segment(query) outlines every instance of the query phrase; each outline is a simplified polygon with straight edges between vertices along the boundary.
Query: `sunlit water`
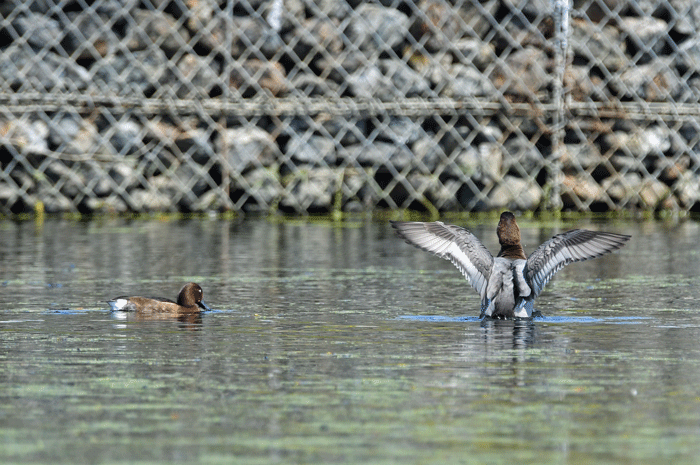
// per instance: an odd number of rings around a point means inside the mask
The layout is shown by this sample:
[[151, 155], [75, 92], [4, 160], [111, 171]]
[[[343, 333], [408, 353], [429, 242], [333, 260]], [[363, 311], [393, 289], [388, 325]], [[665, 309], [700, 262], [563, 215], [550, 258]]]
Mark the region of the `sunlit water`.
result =
[[[210, 220], [77, 222], [50, 220], [43, 224], [2, 222], [0, 248], [0, 463], [457, 463], [696, 463], [700, 454], [700, 228], [692, 220], [675, 225], [651, 222], [520, 222], [527, 252], [557, 232], [577, 227], [589, 227], [634, 235], [622, 252], [564, 268], [549, 284], [535, 305], [545, 315], [532, 321], [479, 321], [479, 298], [451, 264], [401, 242], [385, 222], [237, 221]], [[161, 295], [172, 298], [187, 280], [201, 283], [207, 303], [215, 310], [186, 321], [142, 321], [109, 313], [105, 300], [122, 294]], [[497, 249], [494, 219], [466, 224], [494, 253]]]

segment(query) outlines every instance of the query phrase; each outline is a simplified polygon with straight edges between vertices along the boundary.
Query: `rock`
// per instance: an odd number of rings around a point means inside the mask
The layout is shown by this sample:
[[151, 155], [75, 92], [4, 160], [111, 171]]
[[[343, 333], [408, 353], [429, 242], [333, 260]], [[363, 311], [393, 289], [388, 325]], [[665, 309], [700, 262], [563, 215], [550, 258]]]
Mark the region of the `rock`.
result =
[[[70, 199], [75, 199], [81, 192], [86, 183], [86, 178], [79, 172], [79, 166], [74, 164], [70, 167], [63, 162], [56, 160], [48, 163], [44, 165], [43, 174], [56, 186], [60, 186], [59, 192]], [[73, 209], [69, 206], [68, 210]]]
[[510, 172], [519, 176], [526, 176], [535, 177], [544, 166], [546, 158], [548, 154], [540, 152], [537, 147], [528, 140], [522, 137], [510, 137], [503, 145], [503, 173]]
[[173, 56], [183, 45], [188, 43], [190, 39], [188, 31], [179, 25], [174, 18], [165, 12], [154, 10], [135, 9], [131, 13], [134, 22], [133, 26], [128, 29], [125, 41], [128, 49], [132, 51], [145, 50], [150, 48], [157, 44], [168, 56]]
[[695, 176], [685, 175], [674, 186], [674, 190], [679, 201], [684, 208], [695, 211], [698, 211], [698, 206], [700, 203], [700, 184]]
[[144, 211], [148, 212], [167, 211], [172, 210], [174, 206], [173, 204], [172, 193], [165, 193], [155, 189], [158, 184], [161, 184], [168, 179], [159, 179], [155, 177], [150, 180], [152, 189], [148, 190], [140, 189], [136, 189], [130, 192], [127, 201], [132, 211]]
[[61, 21], [61, 27], [63, 36], [61, 40], [61, 44], [65, 51], [74, 58], [79, 59], [97, 59], [106, 57], [109, 52], [114, 50], [119, 40], [112, 30], [108, 27], [109, 17], [82, 11], [84, 12], [68, 12], [65, 16], [66, 21]]
[[285, 153], [289, 156], [298, 164], [317, 166], [324, 166], [336, 164], [335, 143], [330, 139], [323, 137], [313, 135], [307, 138], [299, 134], [293, 134], [286, 147]]
[[231, 73], [230, 82], [231, 86], [237, 90], [243, 97], [250, 97], [260, 92], [260, 90], [267, 90], [274, 96], [280, 96], [288, 91], [289, 87], [282, 65], [277, 62], [271, 62], [254, 59], [241, 63], [236, 63], [235, 67]]
[[580, 19], [574, 19], [570, 22], [571, 34], [569, 42], [575, 58], [580, 57], [591, 63], [601, 62], [612, 74], [627, 67], [629, 59], [625, 56], [626, 46], [623, 35], [616, 27], [609, 25], [599, 25]]
[[412, 152], [404, 146], [397, 146], [393, 144], [384, 142], [376, 142], [369, 146], [355, 145], [338, 149], [338, 159], [345, 160], [350, 164], [357, 163], [363, 166], [379, 167], [381, 165], [387, 165], [391, 164], [396, 170], [400, 171], [414, 164], [415, 158]]
[[605, 202], [607, 198], [605, 191], [591, 176], [585, 173], [581, 173], [573, 175], [566, 175], [563, 180], [561, 192], [562, 205], [567, 208], [586, 209], [593, 203], [598, 202]]
[[216, 143], [216, 147], [217, 153], [222, 154], [228, 153], [228, 161], [230, 169], [237, 173], [243, 173], [254, 168], [269, 167], [276, 163], [277, 157], [278, 149], [271, 135], [262, 129], [254, 127], [241, 127], [243, 128], [228, 129], [222, 132]]
[[605, 159], [601, 154], [597, 146], [586, 142], [578, 144], [565, 144], [562, 148], [562, 152], [560, 161], [562, 169], [566, 172], [572, 174], [582, 171], [591, 171], [597, 166], [605, 163]]
[[452, 59], [453, 63], [460, 63], [467, 66], [471, 64], [481, 71], [485, 70], [489, 65], [495, 61], [495, 49], [493, 45], [482, 41], [469, 38], [456, 39], [452, 44]]
[[213, 60], [206, 60], [194, 54], [185, 54], [178, 63], [177, 67], [183, 77], [176, 82], [176, 95], [181, 98], [206, 98], [213, 94], [220, 94], [227, 83], [223, 82], [220, 75], [221, 71], [219, 63]]
[[411, 68], [402, 61], [386, 60], [379, 60], [379, 69], [383, 75], [387, 78], [386, 82], [391, 84], [392, 89], [384, 91], [387, 96], [394, 95], [394, 90], [404, 97], [438, 97], [431, 89], [426, 79]]
[[4, 121], [0, 120], [0, 142], [13, 146], [19, 152], [24, 154], [39, 155], [45, 156], [49, 154], [48, 140], [50, 133], [48, 125], [44, 121], [38, 120], [28, 122], [24, 122], [20, 120], [8, 120]]
[[571, 65], [566, 67], [564, 75], [564, 85], [570, 92], [570, 94], [575, 101], [606, 101], [611, 97], [610, 93], [605, 86], [603, 79], [598, 76], [591, 74], [590, 69], [586, 66], [579, 66]]
[[340, 97], [340, 90], [338, 85], [333, 81], [321, 78], [315, 75], [305, 74], [298, 74], [290, 80], [290, 94], [291, 94], [298, 98], [311, 97]]
[[506, 175], [498, 185], [488, 193], [487, 209], [498, 210], [506, 209], [511, 210], [534, 210], [539, 206], [542, 201], [542, 189], [537, 185], [517, 177]]
[[409, 145], [420, 139], [425, 133], [419, 122], [411, 118], [398, 116], [400, 117], [389, 117], [388, 124], [377, 127], [377, 134], [379, 139], [383, 139], [398, 145]]
[[[643, 177], [635, 173], [628, 173], [621, 176], [610, 177], [603, 180], [601, 186], [617, 204], [629, 202], [639, 203], [639, 207], [655, 209], [665, 199], [669, 196], [671, 192], [669, 187], [657, 180]], [[637, 198], [640, 202], [635, 202]]]
[[609, 83], [609, 88], [620, 97], [629, 98], [640, 98], [646, 101], [667, 101], [676, 98], [680, 93], [684, 84], [673, 71], [668, 60], [657, 59], [651, 63], [626, 69], [618, 75], [613, 76]]
[[640, 65], [651, 61], [658, 56], [663, 54], [666, 47], [669, 30], [669, 26], [667, 22], [661, 19], [648, 16], [642, 17], [623, 16], [618, 23], [621, 31], [627, 38], [628, 45], [627, 50], [630, 55], [636, 55], [641, 51], [641, 55], [637, 56], [635, 60], [636, 64]]
[[109, 152], [109, 146], [105, 146], [101, 137], [95, 124], [85, 119], [81, 119], [76, 115], [67, 115], [59, 119], [54, 119], [53, 123], [49, 128], [49, 134], [48, 141], [57, 151], [68, 154], [81, 156], [87, 158], [99, 153], [101, 157], [109, 156], [113, 156], [114, 152]]
[[[669, 0], [668, 4], [671, 10], [662, 9], [666, 16], [673, 18], [670, 22], [673, 26], [673, 30], [678, 33], [687, 36], [694, 36], [700, 24], [700, 5], [694, 0]], [[662, 8], [653, 1], [653, 9]]]
[[409, 19], [405, 14], [396, 9], [374, 4], [364, 3], [357, 8], [346, 31], [349, 41], [365, 52], [372, 54], [390, 49], [397, 48], [402, 44], [408, 33]]
[[530, 47], [509, 54], [505, 59], [505, 66], [496, 66], [491, 74], [491, 82], [501, 92], [528, 99], [535, 98], [535, 94], [544, 89], [551, 82], [551, 77], [547, 73], [547, 69], [551, 68], [550, 60], [544, 51]]
[[433, 69], [430, 75], [430, 79], [438, 93], [444, 97], [458, 99], [466, 99], [493, 95], [496, 90], [492, 82], [483, 75], [478, 69], [473, 66], [458, 63], [449, 65], [445, 70], [441, 67]]
[[50, 48], [56, 47], [62, 37], [61, 28], [59, 22], [45, 15], [29, 12], [16, 16], [11, 22], [11, 24], [17, 34], [23, 38], [29, 45], [39, 48], [45, 47]]
[[63, 91], [67, 92], [84, 91], [87, 87], [92, 78], [91, 74], [84, 68], [71, 59], [66, 58], [47, 52], [38, 60], [36, 54], [26, 47], [18, 48], [13, 47], [0, 54], [0, 80], [7, 89], [12, 88], [16, 89], [23, 88], [28, 92], [32, 90], [37, 92], [52, 91], [58, 92]]
[[635, 159], [642, 160], [648, 156], [652, 156], [656, 157], [665, 152], [670, 151], [672, 140], [672, 136], [668, 129], [657, 126], [650, 126], [645, 129], [633, 133], [621, 131], [615, 131], [604, 136], [604, 144], [608, 149], [625, 154], [632, 154]]
[[292, 29], [285, 35], [287, 43], [294, 43], [293, 50], [299, 62], [311, 63], [317, 56], [319, 57], [326, 53], [336, 57], [342, 53], [344, 48], [343, 41], [338, 20], [329, 18], [317, 17], [313, 17], [302, 21], [301, 28], [304, 32], [303, 34], [297, 29]]
[[280, 206], [284, 209], [299, 212], [329, 211], [333, 204], [334, 194], [338, 186], [339, 175], [329, 168], [313, 168], [305, 169], [302, 167], [290, 175], [285, 181], [285, 190], [280, 201]]
[[121, 156], [124, 156], [143, 153], [144, 147], [142, 136], [144, 128], [134, 121], [130, 120], [122, 120], [110, 124], [109, 132], [110, 134], [109, 141], [115, 153]]
[[[141, 51], [137, 51], [127, 55], [118, 54], [109, 56], [95, 63], [91, 70], [94, 74], [94, 82], [106, 95], [134, 96], [138, 97], [151, 96], [158, 90], [162, 90], [162, 84], [166, 85], [169, 91], [172, 79], [168, 72], [168, 60], [162, 51], [152, 48]], [[136, 61], [139, 66], [133, 66]]]
[[471, 31], [479, 37], [483, 37], [486, 32], [490, 30], [489, 15], [493, 17], [497, 11], [499, 2], [493, 0], [480, 2], [478, 6], [471, 2], [460, 2], [456, 5], [440, 0], [421, 0], [416, 7], [421, 14], [412, 16], [413, 22], [410, 30], [416, 41], [424, 41], [426, 50], [433, 52], [442, 52], [451, 48], [464, 36], [464, 24], [468, 24]]
[[242, 206], [244, 210], [249, 212], [269, 210], [271, 206], [276, 204], [282, 194], [283, 190], [276, 173], [271, 170], [263, 168], [254, 168], [241, 177], [237, 175], [232, 178], [231, 195], [232, 199], [236, 202], [244, 201]]

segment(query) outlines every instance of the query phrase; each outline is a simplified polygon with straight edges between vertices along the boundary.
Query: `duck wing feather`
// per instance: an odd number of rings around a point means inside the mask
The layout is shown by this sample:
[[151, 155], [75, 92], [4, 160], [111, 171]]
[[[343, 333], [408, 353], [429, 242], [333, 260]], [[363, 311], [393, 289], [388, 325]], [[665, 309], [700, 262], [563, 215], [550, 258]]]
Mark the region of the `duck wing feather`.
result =
[[408, 243], [452, 262], [466, 278], [470, 284], [479, 294], [483, 300], [486, 294], [486, 290], [494, 259], [490, 252], [474, 235], [464, 228], [458, 226], [445, 224], [441, 222], [403, 222], [391, 221], [392, 226], [396, 229], [398, 235]]
[[528, 257], [525, 269], [525, 276], [533, 292], [532, 299], [538, 296], [545, 286], [558, 270], [571, 263], [595, 258], [620, 248], [629, 240], [631, 236], [612, 233], [578, 229], [556, 235], [541, 245]]

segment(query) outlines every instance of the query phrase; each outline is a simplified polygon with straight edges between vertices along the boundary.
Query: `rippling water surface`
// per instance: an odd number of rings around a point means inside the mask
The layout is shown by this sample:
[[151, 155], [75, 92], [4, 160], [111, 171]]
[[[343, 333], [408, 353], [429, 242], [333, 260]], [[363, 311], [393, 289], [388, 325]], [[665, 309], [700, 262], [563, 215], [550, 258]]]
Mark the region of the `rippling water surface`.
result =
[[[567, 267], [558, 273], [536, 302], [544, 317], [529, 321], [479, 321], [479, 299], [451, 264], [401, 242], [385, 222], [336, 222], [249, 220], [126, 221], [112, 220], [89, 222], [50, 220], [43, 223], [0, 221], [0, 463], [439, 463], [696, 463], [700, 454], [700, 229], [696, 223], [562, 221], [545, 223], [520, 220], [527, 253], [555, 233], [581, 226], [634, 235], [622, 252]], [[105, 299], [125, 294], [175, 296], [183, 282], [199, 281], [212, 311], [190, 320], [141, 321], [108, 312]], [[495, 219], [463, 222], [496, 253]]]

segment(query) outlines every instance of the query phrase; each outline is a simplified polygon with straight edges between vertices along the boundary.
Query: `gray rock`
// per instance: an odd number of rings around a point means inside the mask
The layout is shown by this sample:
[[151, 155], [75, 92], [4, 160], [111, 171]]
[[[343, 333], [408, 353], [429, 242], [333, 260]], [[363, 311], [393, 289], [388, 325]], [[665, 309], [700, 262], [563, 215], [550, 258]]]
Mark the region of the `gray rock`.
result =
[[672, 146], [672, 135], [667, 128], [659, 126], [650, 126], [645, 129], [632, 132], [615, 131], [604, 135], [604, 144], [616, 151], [633, 154], [635, 158], [642, 159], [651, 155], [657, 156], [670, 150]]
[[[657, 56], [662, 55], [667, 44], [669, 29], [669, 24], [665, 21], [661, 19], [650, 17], [639, 17], [623, 16], [618, 23], [622, 33], [626, 35], [628, 42], [631, 43], [631, 49], [636, 50], [644, 50], [645, 52], [635, 59], [637, 65], [649, 62]], [[652, 51], [647, 53], [646, 50]]]
[[544, 166], [544, 159], [549, 154], [543, 154], [527, 139], [520, 137], [511, 137], [503, 145], [503, 173], [510, 172], [522, 177], [527, 176], [534, 177]]
[[70, 59], [59, 56], [49, 52], [39, 58], [31, 49], [23, 47], [13, 47], [0, 55], [0, 80], [4, 81], [4, 86], [15, 88], [23, 87], [27, 91], [33, 90], [38, 92], [51, 91], [63, 91], [72, 92], [77, 90], [84, 91], [91, 80], [91, 75], [86, 69], [80, 66]]
[[283, 66], [277, 62], [265, 61], [254, 59], [243, 62], [236, 62], [231, 73], [231, 86], [237, 90], [242, 97], [250, 97], [261, 92], [267, 90], [274, 96], [280, 96], [289, 90], [289, 84], [286, 78]]
[[[147, 190], [141, 189], [135, 189], [129, 193], [128, 198], [126, 200], [131, 210], [137, 211], [148, 212], [168, 211], [173, 209], [172, 193], [168, 192], [164, 192], [154, 189]], [[158, 184], [160, 180], [155, 178], [150, 181], [154, 186]]]
[[383, 101], [392, 101], [395, 99], [400, 98], [400, 94], [393, 84], [390, 79], [383, 75], [377, 66], [371, 65], [358, 69], [349, 75], [346, 79], [350, 89], [355, 96], [366, 99], [377, 99]]
[[595, 75], [591, 74], [589, 66], [579, 66], [571, 65], [566, 67], [564, 75], [564, 84], [573, 100], [578, 101], [607, 101], [610, 97], [610, 93], [604, 85], [604, 80]]
[[[75, 199], [81, 192], [86, 183], [86, 178], [79, 171], [79, 166], [75, 164], [69, 167], [64, 162], [56, 160], [50, 162], [44, 166], [43, 174], [51, 180], [53, 185], [60, 186], [59, 192], [70, 199]], [[69, 207], [68, 210], [73, 209]]]
[[53, 48], [57, 46], [62, 36], [61, 29], [59, 22], [41, 14], [30, 13], [17, 15], [12, 21], [11, 24], [17, 34], [23, 38], [29, 45], [39, 48]]
[[395, 9], [373, 4], [364, 3], [357, 8], [346, 31], [349, 41], [365, 52], [376, 53], [399, 47], [403, 42], [408, 33], [409, 19], [405, 14]]
[[51, 145], [57, 147], [57, 151], [64, 153], [86, 157], [90, 157], [99, 154], [100, 157], [110, 157], [115, 154], [109, 150], [110, 146], [104, 143], [94, 123], [85, 119], [81, 119], [76, 115], [67, 115], [57, 120], [55, 119], [49, 129], [49, 141]]
[[81, 12], [68, 12], [61, 24], [63, 37], [60, 43], [69, 55], [76, 59], [97, 59], [107, 56], [109, 52], [113, 52], [119, 42], [119, 38], [111, 29], [109, 25], [109, 16], [101, 15], [88, 11]]
[[700, 184], [695, 176], [691, 176], [687, 175], [674, 185], [674, 190], [679, 201], [683, 207], [688, 209], [693, 208], [697, 208], [697, 206], [700, 202]]
[[370, 146], [356, 145], [342, 148], [338, 150], [338, 158], [346, 161], [351, 164], [355, 163], [364, 166], [378, 167], [382, 165], [386, 165], [391, 164], [395, 169], [400, 171], [410, 166], [415, 164], [415, 158], [412, 152], [406, 146], [397, 146], [393, 144], [384, 142], [376, 142]]
[[333, 56], [339, 56], [343, 51], [344, 47], [339, 22], [331, 18], [313, 17], [302, 21], [299, 28], [291, 29], [285, 36], [287, 43], [292, 43], [294, 53], [299, 61], [311, 62], [317, 55], [329, 54]]
[[221, 78], [221, 68], [218, 62], [191, 54], [184, 54], [177, 65], [180, 75], [174, 84], [177, 86], [176, 91], [176, 95], [181, 98], [207, 98], [213, 92], [220, 93], [222, 89], [229, 84]]
[[228, 129], [222, 132], [216, 142], [217, 153], [228, 153], [228, 161], [230, 169], [238, 173], [243, 173], [254, 168], [269, 167], [276, 163], [277, 157], [278, 149], [271, 135], [262, 129], [255, 127], [241, 127], [243, 128]]
[[469, 38], [464, 38], [453, 41], [452, 46], [453, 63], [460, 63], [463, 65], [471, 65], [475, 66], [482, 71], [486, 69], [489, 65], [495, 61], [496, 54], [493, 44]]
[[628, 173], [621, 176], [610, 177], [603, 180], [601, 186], [618, 205], [625, 202], [632, 202], [643, 208], [648, 208], [655, 209], [665, 199], [671, 194], [670, 188], [663, 183], [655, 179], [645, 178], [636, 173]]
[[588, 143], [582, 143], [578, 144], [564, 144], [560, 160], [563, 171], [572, 174], [582, 171], [590, 171], [596, 167], [604, 163], [605, 159], [600, 152], [598, 146]]
[[490, 96], [493, 95], [496, 90], [492, 82], [473, 66], [456, 63], [444, 68], [440, 67], [434, 68], [430, 76], [430, 79], [436, 90], [441, 96], [456, 99], [465, 99]]
[[[431, 89], [427, 80], [402, 61], [386, 60], [379, 60], [379, 69], [394, 89], [401, 95], [407, 97], [438, 97]], [[387, 95], [394, 93], [386, 91]]]
[[598, 202], [605, 202], [608, 197], [605, 191], [591, 176], [586, 173], [578, 173], [564, 176], [561, 188], [561, 198], [563, 206], [567, 208], [579, 208], [586, 209], [591, 203]]
[[171, 56], [190, 41], [190, 37], [189, 32], [177, 23], [175, 19], [168, 14], [161, 11], [157, 11], [140, 9], [135, 9], [131, 13], [134, 22], [131, 28], [129, 28], [125, 39], [128, 49], [132, 51], [143, 50], [153, 47], [156, 43], [169, 56]]
[[366, 137], [367, 132], [366, 121], [362, 119], [358, 120], [341, 117], [327, 117], [322, 120], [321, 124], [324, 129], [336, 141], [345, 146], [353, 145], [361, 143]]
[[[238, 59], [244, 60], [265, 58], [269, 59], [275, 57], [286, 46], [278, 32], [274, 31], [264, 19], [242, 16], [227, 17], [220, 11], [207, 24], [205, 30], [197, 29], [199, 44], [209, 50], [219, 53], [224, 53]], [[232, 41], [227, 44], [227, 38]], [[256, 49], [260, 52], [255, 53]]]
[[315, 166], [321, 166], [332, 165], [336, 163], [335, 144], [331, 139], [313, 135], [309, 137], [305, 137], [304, 135], [294, 134], [287, 144], [285, 153], [292, 158], [292, 160], [299, 164], [303, 164]]
[[503, 146], [498, 143], [486, 142], [488, 143], [483, 143], [478, 146], [479, 157], [479, 161], [478, 165], [479, 169], [476, 173], [480, 173], [479, 179], [485, 184], [490, 184], [500, 179], [504, 170], [504, 155]]
[[387, 124], [377, 127], [377, 134], [379, 139], [384, 139], [398, 145], [408, 145], [412, 144], [421, 138], [425, 136], [425, 132], [418, 121], [407, 117], [402, 117], [390, 117]]
[[142, 133], [144, 132], [144, 128], [134, 121], [130, 120], [123, 120], [112, 123], [109, 128], [109, 141], [115, 153], [123, 156], [135, 154], [139, 154], [144, 152], [144, 147]]
[[159, 50], [151, 48], [147, 50], [132, 53], [111, 55], [95, 63], [91, 70], [94, 74], [94, 83], [99, 89], [102, 95], [113, 95], [142, 97], [146, 95], [151, 95], [162, 87], [161, 84], [171, 85], [171, 78], [168, 69], [169, 63], [164, 53]]
[[670, 66], [671, 62], [667, 60], [658, 59], [650, 63], [627, 69], [618, 74], [613, 76], [609, 83], [610, 89], [620, 97], [642, 99], [646, 101], [667, 101], [675, 98], [681, 93], [684, 85]]
[[243, 205], [243, 209], [248, 212], [269, 210], [271, 206], [275, 205], [279, 199], [283, 191], [282, 187], [275, 172], [271, 170], [263, 168], [254, 168], [241, 177], [235, 176], [232, 179], [231, 191], [239, 191], [247, 196]]
[[491, 76], [491, 83], [503, 93], [509, 94], [528, 99], [536, 99], [535, 95], [546, 87], [552, 79], [547, 70], [551, 68], [551, 61], [543, 50], [527, 47], [505, 57], [503, 65], [496, 66]]
[[611, 72], [615, 72], [624, 68], [628, 64], [628, 59], [625, 55], [627, 49], [624, 38], [619, 30], [613, 26], [606, 25], [602, 26], [582, 20], [575, 19], [570, 22], [571, 34], [569, 42], [575, 57], [581, 57], [592, 63], [600, 62], [604, 66]]
[[542, 189], [537, 185], [520, 178], [508, 175], [503, 178], [502, 182], [498, 183], [494, 189], [490, 191], [488, 195], [487, 208], [494, 210], [508, 209], [511, 210], [534, 210], [539, 206], [543, 199]]
[[289, 209], [300, 212], [317, 211], [326, 211], [330, 210], [333, 204], [334, 194], [338, 186], [339, 174], [328, 168], [307, 168], [301, 167], [286, 179], [286, 187], [279, 204], [282, 208]]
[[8, 144], [12, 146], [19, 152], [24, 154], [39, 155], [49, 155], [48, 141], [50, 134], [49, 126], [44, 121], [38, 120], [28, 122], [13, 120], [4, 121], [0, 120], [0, 140], [4, 144]]
[[325, 79], [312, 74], [300, 74], [295, 75], [290, 81], [290, 94], [298, 98], [311, 97], [340, 97], [340, 89], [337, 83], [331, 80]]

